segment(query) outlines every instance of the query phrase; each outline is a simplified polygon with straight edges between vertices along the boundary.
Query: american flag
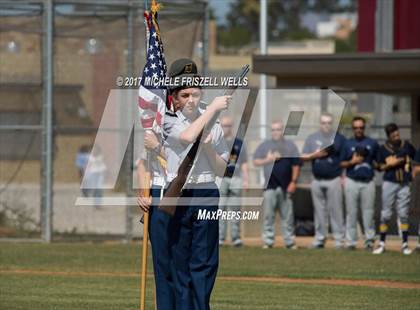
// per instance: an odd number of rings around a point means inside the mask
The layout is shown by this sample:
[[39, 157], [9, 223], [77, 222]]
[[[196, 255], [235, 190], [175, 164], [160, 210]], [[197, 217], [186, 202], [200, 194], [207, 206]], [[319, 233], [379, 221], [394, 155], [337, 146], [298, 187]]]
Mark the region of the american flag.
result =
[[163, 46], [158, 28], [157, 17], [157, 13], [145, 13], [146, 25], [148, 32], [148, 36], [147, 57], [145, 66], [143, 70], [142, 78], [139, 89], [138, 104], [140, 111], [140, 117], [141, 123], [144, 129], [153, 129], [156, 133], [160, 132], [162, 123], [166, 108], [167, 96], [167, 91], [165, 87], [156, 85], [145, 85], [147, 78], [153, 79], [157, 78], [161, 79], [166, 77], [167, 66], [165, 60]]

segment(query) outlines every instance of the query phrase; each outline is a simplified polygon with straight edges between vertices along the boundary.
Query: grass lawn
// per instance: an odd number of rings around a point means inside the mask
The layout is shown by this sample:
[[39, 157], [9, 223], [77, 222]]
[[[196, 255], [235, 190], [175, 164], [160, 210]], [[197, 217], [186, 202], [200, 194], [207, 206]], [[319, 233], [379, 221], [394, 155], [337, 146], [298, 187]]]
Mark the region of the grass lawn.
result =
[[[21, 244], [1, 243], [0, 248], [0, 309], [73, 309], [138, 309], [139, 289], [139, 272], [141, 248], [139, 244], [122, 245], [118, 244]], [[221, 265], [219, 271], [219, 276], [261, 276], [312, 279], [328, 279], [387, 280], [416, 283], [420, 283], [420, 255], [403, 256], [396, 252], [390, 252], [378, 257], [362, 251], [350, 252], [330, 249], [289, 251], [282, 249], [263, 250], [256, 247], [247, 247], [239, 249], [225, 247], [221, 251]], [[212, 298], [212, 309], [348, 309], [357, 307], [361, 309], [420, 309], [420, 289], [405, 289], [293, 283], [275, 283], [232, 280], [227, 280], [220, 277], [216, 284]], [[153, 309], [152, 277], [148, 279], [147, 309]], [[45, 271], [45, 273], [16, 273], [17, 270]], [[52, 274], [55, 272], [69, 272], [69, 274]]]

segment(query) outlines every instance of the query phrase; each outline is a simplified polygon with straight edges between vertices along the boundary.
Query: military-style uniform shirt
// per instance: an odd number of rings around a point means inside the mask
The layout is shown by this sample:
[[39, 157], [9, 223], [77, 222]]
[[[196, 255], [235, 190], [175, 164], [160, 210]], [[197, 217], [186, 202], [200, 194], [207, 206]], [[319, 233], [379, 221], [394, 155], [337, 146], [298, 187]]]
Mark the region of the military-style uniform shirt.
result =
[[140, 159], [145, 161], [146, 165], [147, 164], [147, 160], [150, 159], [150, 164], [149, 168], [151, 171], [153, 176], [152, 180], [152, 184], [154, 185], [163, 186], [165, 185], [165, 171], [164, 169], [158, 161], [156, 156], [157, 155], [152, 153], [149, 159], [148, 157], [148, 153], [149, 152], [144, 149], [141, 153], [137, 161], [136, 162], [136, 166], [137, 166]]
[[242, 140], [237, 138], [233, 138], [235, 139], [230, 139], [226, 140], [226, 143], [229, 150], [231, 150], [229, 157], [225, 174], [226, 177], [231, 177], [233, 176], [236, 169], [238, 169], [240, 173], [236, 172], [239, 177], [241, 172], [240, 169], [241, 165], [247, 161], [247, 151], [245, 146]]
[[267, 189], [274, 189], [280, 187], [285, 191], [290, 183], [292, 176], [292, 166], [301, 165], [301, 161], [298, 156], [299, 152], [295, 144], [291, 141], [283, 139], [280, 141], [268, 140], [262, 143], [257, 149], [254, 154], [254, 159], [265, 159], [269, 151], [274, 152], [279, 152], [281, 156], [281, 159], [275, 161], [273, 165], [270, 164], [264, 165], [264, 176], [267, 181], [268, 179]]
[[375, 140], [368, 137], [365, 137], [361, 139], [356, 139], [354, 138], [346, 140], [343, 151], [341, 154], [341, 161], [347, 161], [351, 159], [354, 153], [358, 153], [364, 157], [364, 159], [362, 163], [353, 166], [347, 169], [346, 173], [347, 177], [357, 181], [367, 182], [371, 181], [374, 177], [374, 163], [377, 159], [377, 153], [379, 148], [379, 144]]
[[[183, 144], [180, 140], [181, 133], [191, 125], [192, 121], [186, 117], [180, 110], [175, 113], [166, 113], [163, 126], [163, 134], [164, 144], [167, 162], [167, 182], [171, 182], [177, 175], [179, 166], [186, 156], [192, 145]], [[217, 121], [211, 130], [212, 138], [212, 145], [216, 152], [218, 154], [226, 161], [228, 160], [229, 152], [225, 141], [223, 137], [223, 132], [220, 125]], [[199, 147], [194, 167], [192, 169], [191, 175], [194, 176], [205, 175], [214, 176], [214, 171], [204, 151]]]
[[332, 134], [325, 134], [319, 131], [307, 137], [304, 145], [303, 152], [307, 154], [312, 153], [318, 150], [324, 149], [327, 151], [328, 155], [322, 158], [318, 158], [312, 161], [312, 172], [315, 178], [320, 179], [332, 179], [337, 177], [341, 175], [342, 169], [340, 166], [340, 160], [342, 151], [343, 151], [346, 138], [338, 132], [336, 135]]
[[396, 183], [407, 183], [412, 180], [411, 167], [411, 161], [415, 156], [416, 151], [412, 144], [407, 141], [402, 141], [400, 145], [395, 146], [388, 142], [381, 146], [378, 153], [378, 160], [379, 168], [386, 163], [386, 158], [391, 156], [395, 156], [398, 158], [404, 158], [405, 160], [402, 164], [393, 168], [384, 171], [383, 180]]

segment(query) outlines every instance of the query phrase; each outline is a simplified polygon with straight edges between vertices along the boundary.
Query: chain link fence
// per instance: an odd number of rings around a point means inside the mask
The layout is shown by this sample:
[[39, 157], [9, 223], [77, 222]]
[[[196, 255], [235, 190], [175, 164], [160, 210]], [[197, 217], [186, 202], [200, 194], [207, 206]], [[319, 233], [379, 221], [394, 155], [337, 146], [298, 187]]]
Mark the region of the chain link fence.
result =
[[[139, 76], [145, 62], [145, 30], [143, 13], [145, 3], [140, 1], [57, 1], [7, 1], [0, 4], [0, 138], [0, 238], [22, 238], [45, 239], [45, 223], [50, 215], [53, 240], [73, 238], [79, 239], [136, 237], [142, 234], [137, 208], [117, 206], [76, 206], [76, 198], [87, 194], [79, 189], [82, 173], [80, 169], [80, 155], [89, 151], [94, 141], [110, 91], [117, 88], [116, 81], [117, 77]], [[180, 57], [194, 58], [199, 64], [203, 63], [203, 32], [206, 3], [202, 1], [180, 1], [165, 2], [159, 17], [167, 64]], [[43, 146], [45, 125], [45, 85], [49, 81], [44, 69], [46, 64], [45, 35], [49, 30], [45, 22], [46, 6], [53, 4], [52, 40], [53, 44], [52, 137], [52, 176], [51, 215], [47, 214], [42, 198], [46, 169], [42, 159], [47, 155]], [[128, 187], [127, 176], [131, 174], [134, 159], [125, 162], [115, 187], [105, 190], [101, 195], [116, 197], [134, 194]], [[107, 157], [108, 148], [103, 149], [105, 167], [112, 161], [112, 156]], [[108, 177], [105, 171], [104, 180], [105, 185]]]

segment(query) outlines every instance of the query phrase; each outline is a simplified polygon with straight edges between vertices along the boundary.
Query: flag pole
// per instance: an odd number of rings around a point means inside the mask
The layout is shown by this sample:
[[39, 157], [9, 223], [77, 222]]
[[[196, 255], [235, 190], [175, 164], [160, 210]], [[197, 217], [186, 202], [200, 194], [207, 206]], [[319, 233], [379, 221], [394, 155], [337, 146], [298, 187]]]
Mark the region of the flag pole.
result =
[[[140, 310], [145, 310], [146, 288], [147, 267], [148, 249], [148, 245], [149, 237], [148, 233], [149, 229], [149, 212], [143, 212], [143, 231], [142, 254], [141, 276], [140, 295]], [[144, 176], [144, 189], [138, 189], [143, 192], [143, 197], [150, 197], [150, 183], [151, 179], [150, 168], [150, 159], [148, 154], [147, 159], [147, 170]], [[146, 14], [148, 15], [148, 5], [147, 0], [145, 0], [145, 19], [146, 41], [145, 48], [147, 53], [149, 41], [149, 29]]]
[[[148, 237], [149, 223], [149, 211], [143, 212], [143, 216], [142, 220], [143, 226], [143, 231], [142, 254], [141, 276], [140, 301], [140, 309], [143, 310], [145, 309], [145, 298], [147, 270], [148, 247], [149, 235]], [[144, 174], [143, 179], [145, 185], [145, 189], [140, 189], [142, 192], [141, 197], [150, 197], [150, 182], [151, 178], [149, 169], [146, 170], [148, 171]]]
[[[148, 248], [148, 244], [149, 216], [149, 212], [144, 212], [143, 225], [143, 235], [142, 252], [141, 281], [140, 304], [140, 310], [145, 310], [146, 285], [147, 269]], [[149, 190], [150, 182], [150, 173], [149, 168], [144, 176], [144, 180], [145, 188], [139, 190], [143, 190], [143, 197], [150, 197], [150, 188]]]
[[[146, 39], [146, 61], [144, 74], [150, 72], [145, 70], [149, 65], [152, 72], [157, 66], [152, 62], [150, 65], [149, 60], [154, 58], [147, 57], [150, 50], [149, 44], [158, 44], [160, 49], [157, 53], [158, 57], [163, 57], [159, 63], [162, 68], [159, 73], [163, 76], [166, 71], [166, 63], [164, 59], [163, 48], [161, 45], [159, 29], [157, 21], [157, 13], [162, 6], [155, 0], [151, 1], [150, 11], [148, 11], [147, 0], [145, 0], [145, 10], [144, 15], [145, 19]], [[144, 225], [143, 230], [142, 259], [141, 281], [140, 290], [140, 310], [145, 310], [146, 289], [147, 267], [149, 231], [150, 214], [150, 210], [144, 212], [141, 221]], [[159, 131], [157, 127], [161, 126], [162, 115], [166, 112], [162, 111], [166, 108], [166, 92], [162, 92], [165, 98], [158, 96], [158, 108], [153, 112], [157, 115], [151, 118], [149, 113], [144, 114], [145, 118], [141, 120], [144, 130]], [[151, 165], [153, 156], [149, 150], [147, 154], [145, 169], [146, 173], [141, 177], [145, 188], [138, 194], [143, 196], [149, 198], [151, 193], [150, 190], [152, 175], [151, 173], [152, 169]], [[149, 92], [141, 83], [139, 91], [139, 108], [150, 112], [150, 102], [144, 99], [140, 93]], [[164, 170], [166, 165], [166, 160], [157, 153], [157, 161]], [[154, 286], [154, 296], [155, 310], [157, 305], [156, 294], [156, 286]]]

